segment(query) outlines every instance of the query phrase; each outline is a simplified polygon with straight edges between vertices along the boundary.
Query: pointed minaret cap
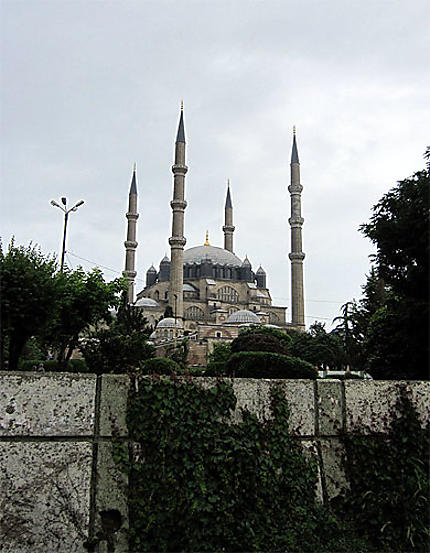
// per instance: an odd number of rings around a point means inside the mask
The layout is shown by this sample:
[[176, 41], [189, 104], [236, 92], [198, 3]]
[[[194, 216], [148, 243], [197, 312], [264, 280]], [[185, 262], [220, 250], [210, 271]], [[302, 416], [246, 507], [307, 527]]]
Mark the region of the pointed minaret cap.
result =
[[251, 264], [247, 256], [247, 254], [243, 262], [242, 263], [242, 267], [251, 267]]
[[227, 182], [228, 185], [226, 198], [225, 207], [226, 208], [232, 208], [231, 194], [230, 191], [230, 179], [228, 179]]
[[296, 128], [294, 125], [293, 130], [293, 142], [291, 159], [291, 163], [299, 163], [299, 159], [298, 154], [296, 139]]
[[266, 275], [266, 273], [264, 269], [263, 269], [261, 265], [260, 266], [258, 269], [256, 274], [262, 274]]
[[136, 163], [134, 163], [133, 167], [133, 171], [129, 194], [137, 195], [136, 173]]
[[183, 122], [183, 101], [181, 101], [181, 105], [180, 118], [179, 122], [177, 135], [176, 140], [177, 144], [179, 142], [185, 143], [184, 120]]

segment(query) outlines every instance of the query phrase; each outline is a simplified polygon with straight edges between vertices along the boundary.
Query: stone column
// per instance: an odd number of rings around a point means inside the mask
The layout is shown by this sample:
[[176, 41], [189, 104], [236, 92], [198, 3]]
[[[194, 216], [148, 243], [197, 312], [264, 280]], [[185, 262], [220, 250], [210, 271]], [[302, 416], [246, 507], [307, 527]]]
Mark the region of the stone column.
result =
[[234, 253], [233, 248], [233, 233], [235, 229], [233, 225], [233, 210], [230, 191], [230, 182], [228, 179], [228, 186], [225, 205], [225, 225], [223, 226], [224, 238], [224, 249]]
[[304, 302], [303, 265], [305, 254], [302, 250], [302, 228], [304, 220], [301, 214], [301, 193], [303, 188], [300, 182], [300, 166], [296, 141], [295, 128], [293, 133], [293, 144], [291, 160], [291, 183], [288, 188], [291, 198], [291, 215], [289, 222], [291, 229], [291, 253], [288, 255], [291, 262], [291, 293], [292, 315], [292, 323], [300, 328], [305, 329]]
[[183, 117], [183, 108], [181, 104], [181, 111], [180, 118], [175, 146], [175, 157], [172, 171], [174, 176], [173, 199], [170, 204], [172, 209], [172, 236], [168, 239], [171, 249], [169, 295], [169, 304], [173, 311], [175, 318], [183, 319], [184, 315], [183, 310], [183, 252], [186, 241], [184, 234], [184, 212], [187, 205], [186, 201], [184, 200], [185, 178], [188, 168], [185, 164], [185, 139]]
[[139, 216], [137, 209], [137, 195], [136, 172], [136, 164], [134, 164], [129, 196], [128, 212], [126, 214], [127, 222], [127, 237], [124, 245], [126, 250], [125, 265], [125, 269], [123, 272], [123, 276], [128, 280], [128, 302], [133, 304], [134, 298], [134, 294], [135, 278], [137, 274], [135, 267], [135, 259], [136, 249], [138, 245], [136, 238], [137, 220]]

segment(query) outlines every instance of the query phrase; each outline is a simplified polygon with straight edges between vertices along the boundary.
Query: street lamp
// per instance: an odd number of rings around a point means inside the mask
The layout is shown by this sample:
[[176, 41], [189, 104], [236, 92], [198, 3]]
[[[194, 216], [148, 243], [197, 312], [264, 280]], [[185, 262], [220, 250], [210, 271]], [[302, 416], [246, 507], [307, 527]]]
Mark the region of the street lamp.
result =
[[60, 271], [63, 272], [64, 263], [66, 236], [67, 226], [69, 213], [77, 211], [78, 207], [84, 204], [84, 200], [81, 200], [75, 204], [71, 209], [67, 209], [67, 201], [66, 197], [62, 197], [61, 200], [62, 205], [58, 204], [55, 200], [51, 200], [51, 205], [58, 208], [63, 211], [64, 215], [64, 221], [63, 240], [62, 247], [61, 264]]

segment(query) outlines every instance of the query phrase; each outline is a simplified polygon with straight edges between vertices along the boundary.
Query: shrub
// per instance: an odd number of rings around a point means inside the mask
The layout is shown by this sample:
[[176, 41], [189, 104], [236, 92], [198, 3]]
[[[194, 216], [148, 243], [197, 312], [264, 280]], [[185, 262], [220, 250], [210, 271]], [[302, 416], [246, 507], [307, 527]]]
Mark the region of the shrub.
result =
[[178, 374], [181, 370], [180, 366], [177, 362], [172, 359], [168, 358], [151, 358], [142, 363], [140, 370], [141, 374], [163, 374], [167, 375]]
[[240, 335], [260, 334], [277, 338], [284, 348], [286, 353], [290, 353], [292, 343], [292, 339], [287, 333], [275, 328], [264, 326], [251, 326], [240, 331]]
[[287, 354], [287, 351], [283, 344], [278, 337], [270, 334], [254, 332], [240, 334], [231, 344], [231, 352], [234, 353], [247, 351], [262, 352], [269, 352], [283, 354]]
[[226, 374], [226, 361], [212, 361], [208, 363], [204, 376], [208, 376], [213, 377], [222, 376]]
[[33, 360], [24, 360], [19, 363], [19, 370], [26, 371], [34, 371], [59, 372], [86, 373], [90, 372], [86, 362], [84, 359], [70, 359], [65, 367], [57, 360], [46, 360], [42, 361], [38, 359]]
[[226, 375], [230, 376], [254, 378], [274, 378], [295, 379], [299, 378], [310, 379], [316, 379], [317, 373], [312, 365], [295, 357], [268, 352], [245, 352], [232, 353], [226, 365]]

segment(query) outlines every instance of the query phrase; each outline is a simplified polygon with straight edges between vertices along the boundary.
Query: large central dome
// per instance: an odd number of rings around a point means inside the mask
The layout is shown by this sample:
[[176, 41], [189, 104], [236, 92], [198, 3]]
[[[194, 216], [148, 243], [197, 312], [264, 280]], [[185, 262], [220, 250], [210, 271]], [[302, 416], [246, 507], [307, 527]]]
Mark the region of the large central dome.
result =
[[189, 264], [195, 263], [199, 264], [207, 259], [211, 260], [213, 264], [240, 266], [242, 265], [242, 261], [235, 255], [231, 252], [222, 248], [208, 245], [203, 245], [190, 248], [184, 251], [184, 255], [183, 259], [184, 263]]

